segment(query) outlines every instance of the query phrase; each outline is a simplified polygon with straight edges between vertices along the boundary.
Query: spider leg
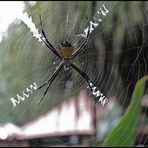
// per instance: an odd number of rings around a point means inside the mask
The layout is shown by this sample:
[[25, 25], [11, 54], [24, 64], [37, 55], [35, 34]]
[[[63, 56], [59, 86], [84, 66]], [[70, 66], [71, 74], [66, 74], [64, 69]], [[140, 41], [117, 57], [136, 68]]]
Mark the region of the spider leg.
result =
[[60, 53], [58, 53], [58, 52], [48, 40], [44, 30], [43, 27], [42, 21], [41, 18], [41, 14], [40, 16], [40, 22], [41, 28], [41, 32], [43, 36], [44, 37], [40, 37], [41, 39], [48, 48], [61, 59], [62, 59], [62, 55], [61, 57]]
[[49, 80], [39, 87], [36, 89], [41, 89], [43, 87], [48, 84], [48, 86], [43, 95], [38, 105], [39, 107], [39, 105], [43, 99], [45, 95], [46, 95], [49, 88], [51, 84], [58, 74], [62, 68], [64, 64], [65, 63], [61, 62], [52, 75]]
[[[87, 22], [88, 24], [88, 28], [86, 29], [88, 29], [86, 37], [76, 50], [72, 55], [72, 58], [76, 57], [77, 55], [83, 51], [85, 46], [87, 43], [89, 39], [90, 33], [90, 27], [89, 22]], [[87, 14], [86, 16], [87, 20], [88, 20]]]
[[[97, 89], [96, 85], [92, 82], [88, 76], [75, 65], [72, 63], [71, 64], [72, 68], [73, 68], [86, 80], [87, 84], [90, 89], [92, 94], [94, 97], [95, 104], [96, 103], [100, 101], [102, 106], [103, 107], [107, 101], [107, 98], [101, 93], [99, 89]], [[96, 88], [97, 90], [95, 93]]]
[[47, 88], [44, 93], [44, 94], [41, 99], [39, 103], [38, 102], [38, 107], [42, 101], [44, 97], [47, 93], [48, 90], [50, 86], [49, 84]]
[[89, 87], [91, 88], [90, 82], [91, 84], [92, 82], [88, 76], [75, 65], [76, 64], [71, 63], [72, 68], [74, 68], [86, 81]]

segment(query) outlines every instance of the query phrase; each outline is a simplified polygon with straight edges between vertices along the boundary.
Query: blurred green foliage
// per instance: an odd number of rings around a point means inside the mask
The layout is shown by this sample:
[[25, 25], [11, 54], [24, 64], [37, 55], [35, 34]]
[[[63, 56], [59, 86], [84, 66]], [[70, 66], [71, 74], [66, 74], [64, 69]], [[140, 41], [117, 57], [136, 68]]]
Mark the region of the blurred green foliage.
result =
[[131, 102], [127, 109], [127, 110], [119, 123], [116, 127], [112, 129], [108, 136], [106, 137], [104, 142], [103, 145], [105, 147], [133, 147], [134, 145], [135, 140], [137, 135], [136, 132], [137, 134], [136, 128], [137, 130], [137, 125], [140, 113], [141, 101], [142, 96], [144, 92], [145, 84], [148, 79], [148, 76], [144, 76], [138, 81], [135, 87], [132, 97]]

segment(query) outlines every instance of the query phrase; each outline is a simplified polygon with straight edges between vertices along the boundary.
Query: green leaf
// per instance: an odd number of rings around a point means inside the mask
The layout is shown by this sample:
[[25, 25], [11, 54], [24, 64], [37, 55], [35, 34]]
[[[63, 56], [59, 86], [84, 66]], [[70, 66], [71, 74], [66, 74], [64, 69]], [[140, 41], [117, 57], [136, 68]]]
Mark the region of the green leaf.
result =
[[133, 93], [131, 102], [129, 106], [121, 120], [117, 126], [113, 129], [112, 130], [109, 134], [104, 141], [103, 146], [105, 147], [109, 147], [118, 146], [118, 147], [133, 146], [134, 144], [134, 143], [136, 136], [136, 128], [138, 120], [138, 119], [140, 112], [140, 106], [141, 98], [143, 94], [144, 90], [144, 86], [147, 79], [148, 81], [148, 76], [144, 76], [138, 81], [136, 85]]

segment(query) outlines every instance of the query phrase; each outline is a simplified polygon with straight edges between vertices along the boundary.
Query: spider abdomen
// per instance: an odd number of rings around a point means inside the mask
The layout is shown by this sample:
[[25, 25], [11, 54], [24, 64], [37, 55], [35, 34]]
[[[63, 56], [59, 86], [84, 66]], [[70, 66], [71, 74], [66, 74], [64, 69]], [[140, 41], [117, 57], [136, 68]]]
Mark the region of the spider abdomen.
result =
[[73, 52], [73, 48], [71, 47], [61, 47], [61, 52], [64, 57], [71, 57]]

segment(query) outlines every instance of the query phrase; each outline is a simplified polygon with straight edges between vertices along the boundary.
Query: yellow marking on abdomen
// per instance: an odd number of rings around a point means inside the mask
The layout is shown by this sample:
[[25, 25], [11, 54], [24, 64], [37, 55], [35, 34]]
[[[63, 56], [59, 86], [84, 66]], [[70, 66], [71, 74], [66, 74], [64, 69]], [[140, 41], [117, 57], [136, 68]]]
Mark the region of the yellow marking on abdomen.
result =
[[61, 50], [62, 55], [65, 57], [71, 57], [73, 52], [73, 48], [67, 47], [62, 47]]

